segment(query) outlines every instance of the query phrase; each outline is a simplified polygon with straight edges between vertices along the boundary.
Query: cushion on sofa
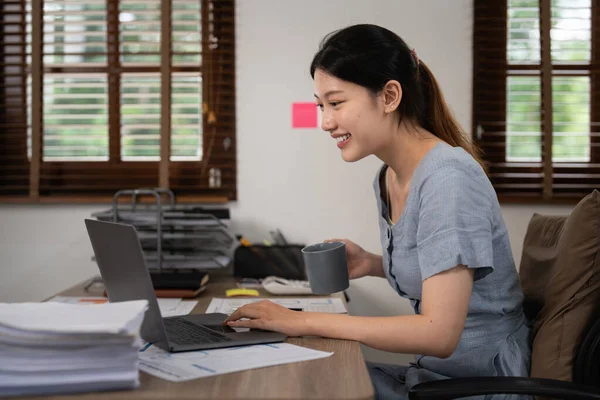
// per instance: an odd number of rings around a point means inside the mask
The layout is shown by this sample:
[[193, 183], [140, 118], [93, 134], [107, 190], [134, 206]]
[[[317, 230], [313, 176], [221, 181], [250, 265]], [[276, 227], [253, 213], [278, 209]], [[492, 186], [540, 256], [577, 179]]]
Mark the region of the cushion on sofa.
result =
[[[598, 315], [600, 304], [600, 192], [595, 191], [582, 199], [565, 220], [555, 248], [547, 253], [549, 263], [554, 258], [548, 275], [540, 275], [538, 284], [546, 287], [541, 288], [543, 305], [534, 322], [532, 334], [533, 338], [531, 376], [564, 380], [571, 380], [573, 365], [578, 348], [588, 327]], [[537, 285], [528, 283], [536, 277], [530, 275], [521, 278], [526, 289]], [[552, 251], [556, 251], [554, 256], [549, 256]]]

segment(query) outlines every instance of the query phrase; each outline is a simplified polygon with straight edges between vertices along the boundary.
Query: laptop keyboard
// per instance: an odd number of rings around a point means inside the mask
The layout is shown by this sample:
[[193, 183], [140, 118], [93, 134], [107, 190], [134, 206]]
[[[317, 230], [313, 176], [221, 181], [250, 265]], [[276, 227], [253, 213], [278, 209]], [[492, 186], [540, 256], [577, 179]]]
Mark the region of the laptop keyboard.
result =
[[230, 341], [233, 339], [220, 334], [209, 329], [180, 318], [169, 318], [163, 320], [169, 340], [170, 341], [179, 345], [187, 345], [207, 343], [218, 343]]

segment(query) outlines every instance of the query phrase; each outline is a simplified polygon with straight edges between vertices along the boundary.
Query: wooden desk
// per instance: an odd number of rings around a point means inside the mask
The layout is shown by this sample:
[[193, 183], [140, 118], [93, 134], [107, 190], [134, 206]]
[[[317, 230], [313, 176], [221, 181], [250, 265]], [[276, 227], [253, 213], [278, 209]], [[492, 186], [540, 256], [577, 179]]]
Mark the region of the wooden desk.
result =
[[[64, 396], [53, 396], [48, 398], [70, 400], [74, 397], [88, 399], [269, 399], [370, 399], [374, 397], [373, 389], [358, 342], [310, 337], [288, 338], [286, 342], [318, 350], [334, 352], [333, 356], [323, 359], [300, 362], [244, 371], [178, 383], [171, 382], [140, 372], [141, 387], [133, 391], [103, 392]], [[204, 312], [213, 297], [225, 297], [225, 290], [236, 286], [232, 277], [211, 275], [211, 281], [204, 292], [197, 298], [198, 304], [191, 313]], [[83, 282], [59, 294], [65, 296], [99, 296], [101, 292], [91, 290], [87, 293], [83, 289]], [[268, 293], [261, 290], [261, 296], [268, 297]]]

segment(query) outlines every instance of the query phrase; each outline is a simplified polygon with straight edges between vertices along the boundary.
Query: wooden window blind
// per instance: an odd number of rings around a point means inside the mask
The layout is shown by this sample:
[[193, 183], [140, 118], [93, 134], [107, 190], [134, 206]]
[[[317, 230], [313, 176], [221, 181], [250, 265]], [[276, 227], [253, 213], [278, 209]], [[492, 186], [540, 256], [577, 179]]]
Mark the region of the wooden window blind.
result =
[[0, 200], [56, 201], [71, 200], [91, 201], [110, 198], [117, 190], [144, 187], [167, 187], [183, 198], [223, 201], [236, 199], [235, 81], [235, 0], [5, 0], [0, 5]]
[[490, 172], [491, 179], [501, 201], [532, 201], [569, 202], [576, 201], [600, 186], [600, 95], [597, 90], [600, 79], [600, 0], [474, 0], [473, 89], [473, 140], [481, 146]]

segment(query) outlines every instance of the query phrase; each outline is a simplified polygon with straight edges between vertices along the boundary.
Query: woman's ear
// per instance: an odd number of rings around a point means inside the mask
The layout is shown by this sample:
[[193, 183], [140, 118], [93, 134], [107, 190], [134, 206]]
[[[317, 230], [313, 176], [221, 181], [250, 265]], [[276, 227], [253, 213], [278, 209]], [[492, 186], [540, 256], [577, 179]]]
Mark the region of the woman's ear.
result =
[[381, 92], [383, 102], [384, 112], [389, 114], [397, 110], [398, 107], [402, 98], [402, 88], [399, 82], [395, 80], [389, 80], [384, 86]]

